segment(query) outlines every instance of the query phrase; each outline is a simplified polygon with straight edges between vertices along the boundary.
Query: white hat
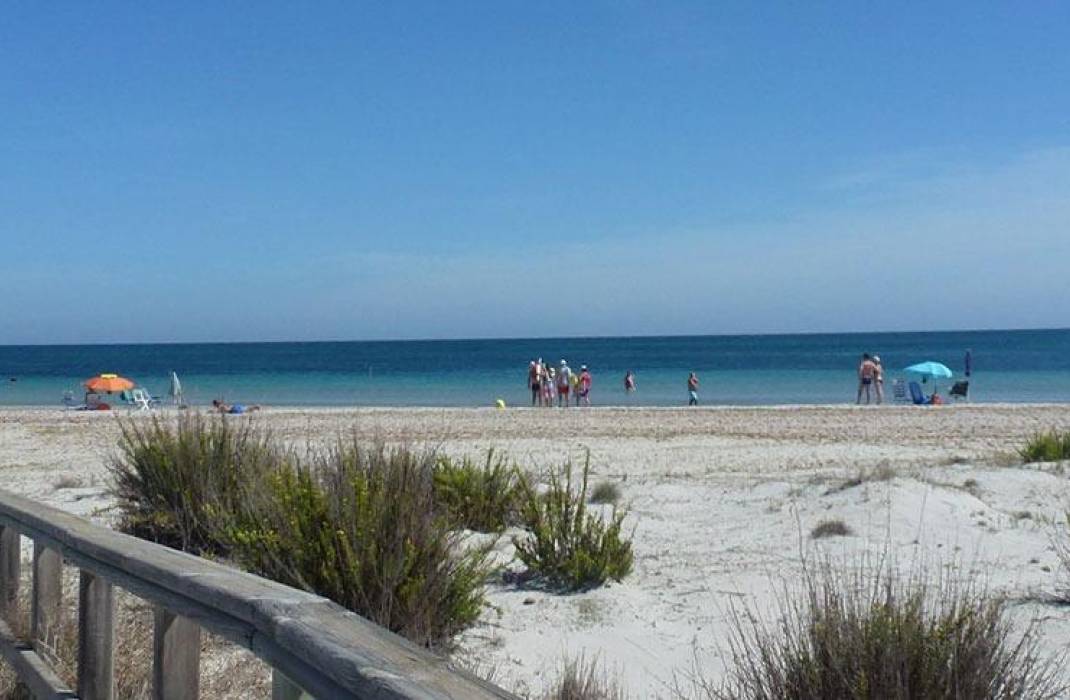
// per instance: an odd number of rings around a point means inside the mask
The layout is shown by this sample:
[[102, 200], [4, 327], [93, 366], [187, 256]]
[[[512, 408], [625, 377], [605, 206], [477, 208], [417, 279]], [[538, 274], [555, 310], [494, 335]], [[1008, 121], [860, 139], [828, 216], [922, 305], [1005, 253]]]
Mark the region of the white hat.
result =
[[567, 364], [566, 360], [565, 359], [561, 359], [560, 361], [560, 365], [562, 366], [566, 366]]

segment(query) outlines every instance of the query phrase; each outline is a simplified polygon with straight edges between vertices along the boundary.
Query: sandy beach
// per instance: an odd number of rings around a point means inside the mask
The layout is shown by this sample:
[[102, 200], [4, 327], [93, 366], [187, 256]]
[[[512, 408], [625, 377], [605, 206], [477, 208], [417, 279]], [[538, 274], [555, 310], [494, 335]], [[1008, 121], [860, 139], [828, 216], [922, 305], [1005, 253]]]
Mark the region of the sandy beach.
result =
[[[865, 552], [890, 554], [904, 569], [921, 560], [931, 567], [949, 567], [1021, 602], [1013, 607], [1015, 617], [1042, 619], [1043, 648], [1056, 654], [1070, 644], [1070, 609], [1043, 603], [1043, 598], [1065, 583], [1051, 538], [1070, 537], [1064, 522], [1070, 488], [1062, 465], [1019, 465], [1014, 452], [1035, 430], [1070, 429], [1070, 405], [991, 405], [940, 407], [788, 407], [670, 409], [338, 409], [264, 410], [252, 419], [296, 444], [320, 441], [351, 429], [367, 437], [432, 446], [451, 454], [479, 456], [490, 448], [506, 452], [524, 468], [539, 470], [590, 455], [593, 482], [609, 480], [619, 483], [634, 531], [635, 571], [621, 583], [578, 594], [563, 595], [502, 583], [492, 583], [484, 620], [461, 637], [458, 658], [481, 669], [493, 669], [497, 683], [525, 692], [540, 691], [566, 655], [596, 657], [637, 697], [666, 696], [675, 676], [696, 669], [714, 679], [724, 672], [723, 651], [733, 606], [770, 612], [776, 591], [796, 578], [804, 562], [827, 556], [854, 566]], [[115, 444], [117, 426], [113, 415], [42, 409], [0, 409], [0, 487], [108, 523], [105, 463]], [[854, 533], [845, 537], [811, 540], [811, 528], [826, 517], [842, 519]], [[503, 563], [512, 558], [507, 535], [496, 547]]]

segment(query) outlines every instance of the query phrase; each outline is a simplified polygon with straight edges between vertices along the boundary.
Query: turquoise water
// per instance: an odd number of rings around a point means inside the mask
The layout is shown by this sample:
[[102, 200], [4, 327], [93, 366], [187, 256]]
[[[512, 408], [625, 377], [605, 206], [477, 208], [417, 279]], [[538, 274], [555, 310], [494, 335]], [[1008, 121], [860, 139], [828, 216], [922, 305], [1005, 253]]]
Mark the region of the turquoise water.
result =
[[[928, 359], [945, 363], [961, 378], [965, 350], [972, 350], [971, 400], [978, 402], [1070, 402], [1070, 330], [614, 338], [517, 339], [446, 341], [43, 346], [0, 346], [0, 405], [59, 405], [65, 390], [80, 396], [82, 380], [102, 372], [119, 372], [159, 395], [166, 394], [171, 370], [178, 372], [190, 403], [205, 404], [214, 399], [268, 405], [444, 406], [485, 406], [502, 397], [511, 406], [531, 403], [525, 386], [528, 361], [539, 356], [554, 363], [565, 357], [574, 368], [589, 364], [594, 378], [592, 401], [600, 405], [678, 405], [686, 403], [686, 373], [696, 370], [701, 380], [700, 400], [705, 404], [820, 404], [853, 402], [856, 388], [855, 369], [862, 351], [880, 354], [890, 383], [904, 366]], [[623, 391], [622, 378], [628, 369], [635, 373], [639, 391], [629, 396]]]

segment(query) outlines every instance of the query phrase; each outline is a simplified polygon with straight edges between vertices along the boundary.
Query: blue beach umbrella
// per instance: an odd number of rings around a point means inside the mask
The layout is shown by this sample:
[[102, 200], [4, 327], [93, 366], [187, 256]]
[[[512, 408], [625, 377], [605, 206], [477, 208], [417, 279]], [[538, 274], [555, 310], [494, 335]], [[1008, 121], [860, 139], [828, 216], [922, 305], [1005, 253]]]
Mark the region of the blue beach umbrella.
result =
[[907, 367], [904, 371], [913, 374], [921, 376], [925, 380], [930, 378], [934, 380], [941, 379], [950, 379], [953, 375], [952, 371], [944, 364], [932, 361], [927, 361]]

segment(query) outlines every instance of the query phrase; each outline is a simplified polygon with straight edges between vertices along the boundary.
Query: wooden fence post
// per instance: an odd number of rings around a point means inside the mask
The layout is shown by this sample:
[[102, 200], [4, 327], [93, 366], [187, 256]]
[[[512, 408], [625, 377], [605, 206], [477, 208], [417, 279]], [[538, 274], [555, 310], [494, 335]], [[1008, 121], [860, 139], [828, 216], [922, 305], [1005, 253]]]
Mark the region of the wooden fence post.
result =
[[153, 700], [197, 700], [199, 692], [199, 660], [201, 640], [201, 628], [190, 619], [177, 615], [161, 608], [156, 608], [155, 615], [153, 673]]
[[21, 539], [19, 533], [14, 528], [0, 526], [0, 616], [13, 614], [17, 607], [17, 600], [20, 580], [21, 566]]
[[55, 634], [62, 603], [62, 558], [59, 552], [34, 542], [31, 635], [36, 647], [38, 642], [48, 642], [48, 634]]
[[79, 626], [78, 679], [77, 692], [80, 700], [112, 700], [114, 696], [114, 592], [111, 583], [83, 569], [80, 573], [79, 596]]
[[311, 696], [306, 693], [297, 685], [281, 672], [277, 669], [272, 668], [272, 700], [314, 700]]

